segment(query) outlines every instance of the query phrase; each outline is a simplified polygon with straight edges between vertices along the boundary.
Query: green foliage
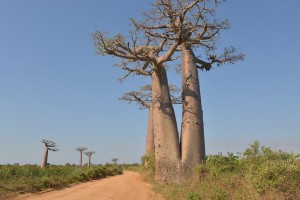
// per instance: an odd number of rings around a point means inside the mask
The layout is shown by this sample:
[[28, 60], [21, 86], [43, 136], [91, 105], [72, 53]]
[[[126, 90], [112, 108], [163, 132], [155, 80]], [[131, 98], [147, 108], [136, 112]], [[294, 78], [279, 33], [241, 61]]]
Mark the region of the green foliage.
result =
[[2, 192], [15, 193], [35, 192], [50, 188], [61, 188], [73, 183], [87, 181], [102, 178], [107, 176], [111, 176], [124, 173], [121, 166], [101, 166], [82, 167], [66, 166], [53, 166], [43, 169], [37, 166], [28, 165], [24, 166], [15, 166], [8, 165], [4, 166], [0, 166], [0, 188]]
[[[300, 177], [300, 168], [299, 155], [292, 153], [287, 153], [280, 150], [278, 151], [274, 151], [267, 147], [260, 146], [259, 142], [256, 142], [250, 146], [250, 148], [246, 149], [241, 160], [246, 169], [247, 178], [251, 181], [253, 187], [259, 194], [263, 194], [272, 189], [276, 189], [284, 192], [286, 187], [286, 182], [292, 183], [294, 188], [300, 190], [300, 179], [296, 177]], [[289, 192], [298, 195], [297, 192], [293, 192]]]
[[210, 169], [214, 171], [216, 172], [214, 173], [219, 173], [232, 172], [239, 169], [240, 165], [238, 156], [234, 156], [233, 153], [228, 152], [227, 155], [227, 156], [222, 155], [222, 153], [220, 153], [216, 155], [211, 155], [207, 156], [206, 162], [206, 166]]
[[250, 144], [250, 148], [247, 148], [243, 154], [247, 159], [251, 159], [256, 158], [259, 156], [260, 156], [260, 150], [259, 152], [260, 142], [258, 141], [256, 141], [252, 144]]
[[151, 152], [144, 156], [144, 165], [145, 169], [146, 169], [153, 173], [154, 175], [155, 169], [155, 154], [153, 150], [152, 152]]
[[[239, 199], [290, 199], [288, 200], [300, 199], [300, 155], [284, 152], [280, 150], [273, 150], [268, 147], [261, 146], [259, 142], [255, 141], [242, 153], [235, 155], [232, 153], [212, 155], [207, 156], [205, 163], [196, 166], [194, 170], [195, 174], [190, 180], [182, 184], [158, 185], [153, 187], [167, 199], [177, 200], [186, 199], [211, 199], [216, 200]], [[149, 167], [147, 173], [149, 174], [153, 168]], [[155, 173], [151, 173], [153, 177]]]
[[219, 179], [227, 173], [232, 173], [240, 171], [242, 168], [239, 158], [239, 156], [236, 156], [232, 153], [228, 152], [226, 156], [221, 153], [220, 153], [216, 155], [208, 155], [206, 158], [206, 162], [203, 164], [197, 165], [194, 170], [200, 180], [208, 176], [208, 174], [211, 178], [218, 179]]
[[141, 167], [140, 171], [142, 174], [142, 178], [146, 181], [150, 182], [154, 182], [155, 170], [155, 152], [154, 151], [150, 152], [142, 157], [142, 169]]

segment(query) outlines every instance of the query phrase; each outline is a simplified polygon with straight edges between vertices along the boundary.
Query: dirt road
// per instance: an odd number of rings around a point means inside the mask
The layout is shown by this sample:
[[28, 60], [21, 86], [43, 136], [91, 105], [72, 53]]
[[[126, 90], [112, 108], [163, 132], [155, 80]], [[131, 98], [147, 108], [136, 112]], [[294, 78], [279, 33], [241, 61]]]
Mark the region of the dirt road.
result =
[[140, 175], [134, 172], [124, 172], [124, 174], [122, 175], [112, 177], [80, 184], [72, 186], [72, 187], [57, 191], [53, 191], [42, 194], [32, 195], [25, 197], [20, 197], [16, 200], [159, 200], [164, 199], [150, 191], [150, 186], [146, 183], [142, 181]]

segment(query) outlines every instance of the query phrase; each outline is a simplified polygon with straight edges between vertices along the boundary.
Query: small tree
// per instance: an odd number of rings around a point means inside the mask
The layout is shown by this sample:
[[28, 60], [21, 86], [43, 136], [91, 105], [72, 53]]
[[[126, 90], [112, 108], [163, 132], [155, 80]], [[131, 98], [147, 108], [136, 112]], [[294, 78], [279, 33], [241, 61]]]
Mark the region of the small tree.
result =
[[59, 151], [58, 147], [57, 149], [57, 144], [55, 142], [48, 140], [44, 139], [40, 142], [44, 143], [45, 147], [45, 150], [41, 166], [41, 168], [43, 168], [47, 167], [48, 157], [48, 153], [49, 149], [51, 151]]
[[112, 160], [112, 164], [117, 165], [117, 164], [118, 159], [117, 158], [113, 158]]
[[88, 149], [85, 147], [78, 147], [74, 150], [76, 150], [80, 152], [80, 157], [79, 166], [82, 166], [82, 155], [83, 151], [86, 151]]
[[91, 164], [91, 156], [97, 152], [91, 151], [83, 153], [87, 156], [88, 156], [88, 166], [92, 165]]

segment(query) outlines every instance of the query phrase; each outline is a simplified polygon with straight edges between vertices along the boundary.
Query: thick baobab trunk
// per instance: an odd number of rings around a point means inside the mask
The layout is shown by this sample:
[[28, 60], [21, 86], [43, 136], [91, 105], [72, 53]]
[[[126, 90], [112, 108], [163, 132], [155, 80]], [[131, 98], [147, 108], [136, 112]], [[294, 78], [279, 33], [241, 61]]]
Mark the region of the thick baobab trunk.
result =
[[153, 113], [154, 142], [155, 144], [155, 160], [156, 158], [155, 166], [156, 170], [155, 179], [160, 182], [179, 182], [179, 177], [178, 170], [180, 166], [180, 150], [179, 143], [178, 132], [175, 115], [173, 107], [170, 96], [168, 83], [167, 76], [164, 66], [158, 66], [154, 71], [152, 75], [152, 91]]
[[41, 168], [43, 168], [47, 167], [48, 151], [48, 147], [46, 147], [45, 150], [43, 158], [41, 165]]
[[148, 127], [147, 131], [146, 146], [146, 154], [147, 156], [150, 152], [154, 152], [155, 147], [154, 144], [154, 138], [153, 121], [153, 114], [152, 103], [150, 103], [150, 105], [148, 109], [149, 110], [148, 117]]
[[203, 120], [203, 114], [201, 102], [200, 89], [198, 74], [198, 71], [194, 61], [194, 55], [192, 49], [188, 46], [182, 45], [182, 100], [183, 100], [182, 104], [183, 108], [182, 113], [181, 147], [182, 156], [183, 172], [184, 176], [189, 176], [195, 166], [203, 161], [205, 157], [204, 125]]

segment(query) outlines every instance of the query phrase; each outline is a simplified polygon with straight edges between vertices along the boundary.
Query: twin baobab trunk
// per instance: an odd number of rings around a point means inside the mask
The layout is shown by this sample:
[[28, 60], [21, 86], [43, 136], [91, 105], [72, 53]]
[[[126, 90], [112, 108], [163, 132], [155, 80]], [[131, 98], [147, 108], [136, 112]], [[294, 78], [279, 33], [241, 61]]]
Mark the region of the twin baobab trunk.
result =
[[194, 55], [192, 50], [190, 46], [182, 44], [182, 84], [182, 110], [181, 141], [182, 161], [184, 177], [190, 175], [192, 171], [195, 166], [203, 161], [205, 157], [204, 125], [203, 120], [203, 114], [201, 102], [200, 89], [197, 66], [194, 61]]
[[205, 156], [204, 130], [203, 119], [203, 113], [201, 104], [200, 89], [197, 67], [194, 61], [194, 55], [191, 48], [184, 45], [182, 45], [182, 78], [183, 84], [182, 93], [182, 106], [183, 111], [182, 116], [181, 145], [179, 145], [178, 132], [176, 123], [176, 119], [170, 96], [166, 72], [164, 67], [157, 67], [153, 73], [152, 78], [153, 121], [154, 133], [156, 168], [156, 180], [160, 182], [179, 182], [191, 175], [193, 168], [204, 160]]
[[152, 75], [152, 92], [153, 114], [154, 141], [155, 145], [156, 173], [156, 180], [162, 182], [178, 182], [178, 168], [180, 165], [180, 152], [179, 143], [178, 132], [175, 115], [170, 96], [168, 83], [167, 76], [164, 66], [156, 66]]
[[48, 154], [49, 148], [47, 147], [46, 146], [45, 151], [43, 157], [42, 163], [41, 164], [41, 168], [43, 168], [47, 167]]

